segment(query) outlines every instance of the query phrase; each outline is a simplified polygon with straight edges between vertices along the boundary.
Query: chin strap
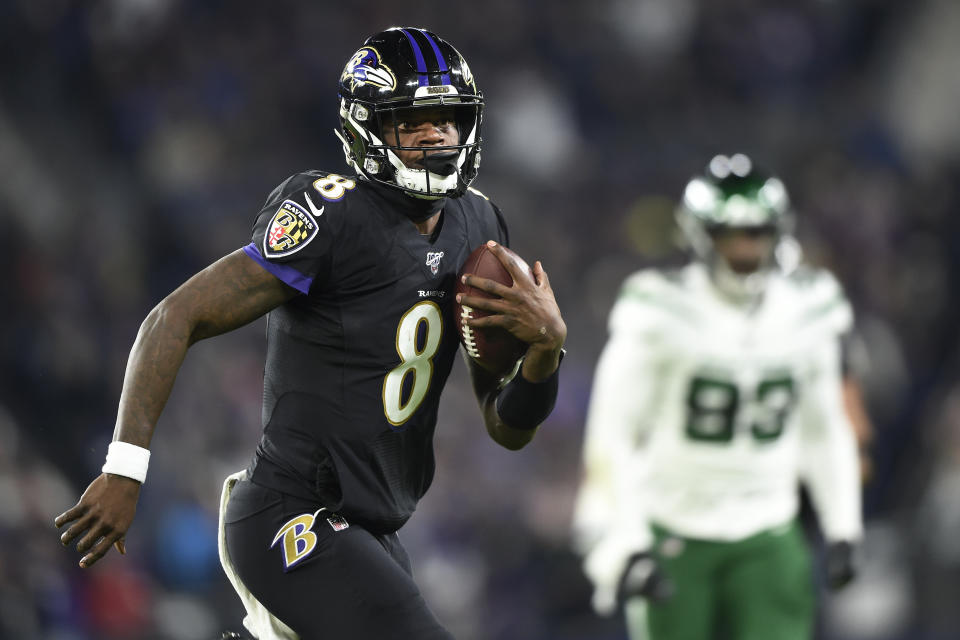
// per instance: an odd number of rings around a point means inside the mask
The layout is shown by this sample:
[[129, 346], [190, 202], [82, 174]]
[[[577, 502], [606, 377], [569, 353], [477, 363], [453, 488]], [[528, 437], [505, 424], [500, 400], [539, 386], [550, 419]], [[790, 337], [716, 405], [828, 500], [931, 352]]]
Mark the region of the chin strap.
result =
[[[411, 168], [400, 163], [400, 167], [395, 165], [395, 180], [398, 186], [418, 192], [413, 196], [423, 198], [443, 198], [448, 191], [455, 189], [460, 181], [455, 169], [452, 175], [443, 176], [427, 170]], [[389, 152], [392, 163], [394, 153]]]

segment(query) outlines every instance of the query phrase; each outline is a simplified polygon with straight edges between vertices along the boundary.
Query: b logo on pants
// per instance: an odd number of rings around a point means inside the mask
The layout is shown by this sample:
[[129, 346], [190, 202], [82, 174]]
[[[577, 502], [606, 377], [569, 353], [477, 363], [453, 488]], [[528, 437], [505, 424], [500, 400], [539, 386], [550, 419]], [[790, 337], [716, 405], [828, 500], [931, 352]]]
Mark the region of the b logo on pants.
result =
[[284, 571], [287, 571], [307, 557], [315, 549], [317, 542], [317, 536], [311, 530], [320, 511], [313, 514], [303, 514], [293, 518], [283, 525], [278, 531], [270, 546], [271, 549], [282, 539], [283, 543], [282, 547], [284, 559]]

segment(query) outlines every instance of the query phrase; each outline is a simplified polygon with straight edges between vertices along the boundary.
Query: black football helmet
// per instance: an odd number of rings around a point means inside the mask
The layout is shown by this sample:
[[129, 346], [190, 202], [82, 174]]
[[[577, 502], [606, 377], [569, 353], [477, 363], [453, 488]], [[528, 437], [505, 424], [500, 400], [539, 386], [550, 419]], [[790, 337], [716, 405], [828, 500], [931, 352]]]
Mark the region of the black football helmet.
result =
[[[335, 132], [342, 142], [347, 163], [355, 168], [361, 177], [402, 191], [419, 198], [435, 199], [461, 196], [476, 176], [480, 162], [481, 126], [483, 99], [465, 59], [451, 44], [425, 29], [395, 27], [371, 36], [346, 64], [340, 78], [339, 87], [341, 129]], [[398, 127], [397, 111], [413, 108], [435, 108], [439, 105], [452, 107], [459, 134], [458, 145], [431, 147], [429, 156], [424, 149], [423, 168], [408, 167], [399, 158], [395, 151], [423, 149], [387, 145], [383, 138], [384, 127]]]
[[[740, 300], [751, 300], [763, 292], [770, 269], [777, 268], [789, 270], [795, 267], [799, 257], [799, 246], [791, 235], [793, 219], [787, 190], [781, 180], [758, 169], [747, 155], [738, 153], [730, 156], [718, 155], [712, 158], [703, 175], [693, 177], [687, 184], [680, 204], [676, 212], [677, 221], [688, 243], [698, 257], [706, 264], [717, 287], [730, 297]], [[736, 273], [715, 250], [713, 238], [718, 233], [731, 228], [770, 232], [774, 237], [773, 250], [764, 263], [755, 272], [744, 274]]]

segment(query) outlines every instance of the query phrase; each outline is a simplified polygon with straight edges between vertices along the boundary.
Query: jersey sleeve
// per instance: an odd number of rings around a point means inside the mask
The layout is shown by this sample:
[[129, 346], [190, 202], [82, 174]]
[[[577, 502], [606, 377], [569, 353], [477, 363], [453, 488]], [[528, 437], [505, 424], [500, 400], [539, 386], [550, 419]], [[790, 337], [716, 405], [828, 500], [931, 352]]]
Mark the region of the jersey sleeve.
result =
[[326, 201], [313, 184], [324, 176], [301, 173], [293, 176], [274, 189], [256, 218], [252, 232], [251, 243], [243, 248], [247, 255], [283, 282], [304, 294], [309, 292], [315, 281], [325, 279], [329, 273], [331, 261], [331, 250], [335, 242], [335, 230], [330, 222], [333, 217], [331, 210], [339, 203]]
[[669, 330], [678, 323], [684, 324], [696, 321], [700, 313], [698, 309], [673, 281], [664, 272], [650, 269], [635, 273], [626, 279], [622, 286], [617, 300], [610, 314], [608, 326], [611, 335], [631, 335], [653, 341], [656, 335]]
[[[487, 196], [473, 187], [469, 187], [467, 193], [464, 198], [473, 200], [480, 211], [484, 232], [486, 239], [492, 239], [509, 248], [510, 240], [506, 220], [500, 208]], [[488, 215], [491, 210], [493, 215]]]
[[509, 232], [507, 226], [506, 221], [500, 209], [496, 205], [491, 202], [491, 204], [496, 216], [496, 235], [495, 239], [501, 244], [508, 247], [510, 246]]
[[795, 278], [796, 285], [803, 301], [803, 311], [798, 315], [797, 330], [802, 334], [813, 336], [819, 340], [823, 336], [841, 336], [851, 331], [853, 324], [853, 310], [840, 284], [831, 273], [823, 269], [804, 268]]
[[656, 282], [639, 282], [634, 276], [624, 287], [625, 294], [615, 303], [610, 316], [610, 335], [598, 361], [587, 416], [583, 457], [584, 474], [577, 498], [573, 523], [574, 543], [578, 552], [584, 555], [584, 570], [595, 586], [593, 605], [598, 612], [607, 613], [614, 608], [617, 584], [628, 559], [634, 553], [648, 549], [653, 541], [646, 519], [644, 505], [639, 502], [638, 472], [643, 466], [643, 442], [647, 437], [645, 417], [651, 412], [653, 383], [662, 355], [658, 352], [655, 325], [650, 319], [645, 300], [632, 295], [656, 286]]
[[[660, 284], [655, 273], [642, 272], [627, 279], [609, 315], [608, 328], [609, 336], [596, 365], [586, 421], [584, 447], [584, 476], [579, 495], [574, 524], [575, 543], [581, 552], [588, 552], [614, 523], [621, 495], [633, 474], [632, 456], [645, 435], [645, 417], [650, 411], [652, 383], [660, 360], [657, 311], [651, 309], [650, 297], [655, 297]], [[634, 511], [636, 504], [631, 498], [629, 510]]]
[[848, 417], [843, 403], [840, 358], [840, 339], [836, 337], [825, 341], [815, 353], [815, 362], [799, 407], [802, 424], [802, 439], [801, 476], [808, 489], [824, 535], [828, 541], [858, 540], [862, 535], [861, 490], [858, 452], [853, 427]]
[[798, 270], [793, 280], [800, 307], [794, 340], [809, 346], [810, 365], [798, 408], [801, 425], [801, 477], [808, 489], [824, 535], [829, 540], [855, 540], [862, 535], [861, 495], [859, 460], [854, 428], [847, 414], [843, 399], [844, 338], [851, 330], [853, 323], [852, 308], [836, 278], [828, 270], [806, 267]]

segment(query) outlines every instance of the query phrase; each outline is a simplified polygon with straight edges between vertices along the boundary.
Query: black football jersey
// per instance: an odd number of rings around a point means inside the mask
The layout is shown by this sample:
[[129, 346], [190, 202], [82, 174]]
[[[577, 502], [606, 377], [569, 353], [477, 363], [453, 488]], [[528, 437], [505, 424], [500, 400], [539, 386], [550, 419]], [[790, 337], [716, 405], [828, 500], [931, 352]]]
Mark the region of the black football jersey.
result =
[[289, 494], [315, 500], [376, 531], [395, 531], [408, 519], [434, 475], [433, 433], [436, 425], [439, 400], [460, 342], [452, 314], [455, 279], [459, 267], [473, 249], [491, 238], [507, 245], [507, 228], [497, 208], [476, 190], [446, 202], [437, 231], [426, 237], [374, 187], [364, 181], [311, 170], [289, 178], [272, 192], [255, 223], [252, 242], [244, 251], [268, 271], [302, 293], [267, 315], [267, 352], [264, 376], [263, 433], [252, 466], [253, 481]]

